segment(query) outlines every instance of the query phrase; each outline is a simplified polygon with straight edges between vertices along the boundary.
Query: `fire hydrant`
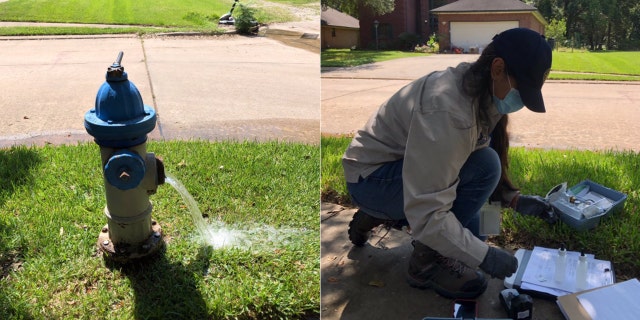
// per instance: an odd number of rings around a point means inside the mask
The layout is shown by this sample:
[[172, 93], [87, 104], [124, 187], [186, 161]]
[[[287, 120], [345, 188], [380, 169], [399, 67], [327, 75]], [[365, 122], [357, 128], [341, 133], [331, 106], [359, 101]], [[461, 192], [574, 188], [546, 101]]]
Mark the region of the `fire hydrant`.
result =
[[147, 136], [156, 126], [156, 114], [152, 107], [143, 104], [140, 93], [133, 83], [128, 80], [128, 76], [121, 64], [123, 55], [121, 51], [116, 60], [107, 70], [106, 80], [99, 89], [95, 101], [95, 107], [85, 114], [84, 123], [87, 132], [93, 136], [100, 149], [106, 197], [106, 205], [104, 212], [108, 222], [102, 229], [98, 239], [98, 247], [107, 259], [118, 262], [124, 262], [149, 256], [157, 252], [164, 244], [160, 224], [151, 218], [152, 205], [148, 197], [157, 191], [157, 186], [164, 183], [165, 176], [163, 162], [152, 153], [147, 153], [146, 146]]

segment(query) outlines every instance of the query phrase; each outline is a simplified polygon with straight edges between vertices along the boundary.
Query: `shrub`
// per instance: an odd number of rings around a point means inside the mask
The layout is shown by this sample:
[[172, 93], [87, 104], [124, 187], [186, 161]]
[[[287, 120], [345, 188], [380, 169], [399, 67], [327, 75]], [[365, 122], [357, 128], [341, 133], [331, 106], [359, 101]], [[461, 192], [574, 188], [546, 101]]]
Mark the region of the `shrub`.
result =
[[427, 41], [425, 45], [417, 45], [414, 49], [415, 52], [426, 53], [438, 53], [440, 50], [439, 45], [436, 34], [435, 33], [430, 36], [430, 37], [428, 41]]
[[242, 4], [239, 4], [239, 13], [235, 20], [235, 27], [237, 32], [241, 34], [253, 34], [257, 29], [257, 22], [255, 18], [255, 9], [246, 6]]
[[420, 42], [420, 36], [416, 34], [405, 32], [404, 32], [399, 35], [398, 36], [398, 45], [400, 49], [405, 50], [409, 50], [415, 46]]

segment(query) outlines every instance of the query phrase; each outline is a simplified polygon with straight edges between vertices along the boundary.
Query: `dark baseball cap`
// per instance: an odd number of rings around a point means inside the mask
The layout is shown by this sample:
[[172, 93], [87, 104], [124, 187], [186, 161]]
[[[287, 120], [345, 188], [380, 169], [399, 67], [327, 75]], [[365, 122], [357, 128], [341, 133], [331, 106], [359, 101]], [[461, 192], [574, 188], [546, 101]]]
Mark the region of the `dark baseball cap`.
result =
[[551, 68], [552, 58], [551, 48], [544, 37], [535, 31], [525, 28], [515, 28], [504, 31], [493, 38], [493, 44], [496, 51], [496, 55], [504, 59], [509, 74], [513, 75], [517, 82], [518, 90], [523, 102], [527, 108], [535, 112], [545, 112], [545, 107], [541, 91], [542, 86], [547, 78]]

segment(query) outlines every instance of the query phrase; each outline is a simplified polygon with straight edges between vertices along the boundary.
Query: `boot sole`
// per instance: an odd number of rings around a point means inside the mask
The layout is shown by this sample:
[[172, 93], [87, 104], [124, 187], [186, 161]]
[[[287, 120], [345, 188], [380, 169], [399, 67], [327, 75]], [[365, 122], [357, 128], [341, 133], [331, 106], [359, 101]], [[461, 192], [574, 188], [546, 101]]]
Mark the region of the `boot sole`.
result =
[[436, 285], [433, 281], [429, 280], [425, 281], [419, 281], [414, 279], [410, 276], [407, 276], [407, 282], [411, 287], [423, 290], [428, 289], [433, 289], [437, 293], [442, 296], [449, 299], [472, 299], [478, 297], [486, 291], [489, 282], [485, 280], [480, 290], [475, 292], [452, 292], [444, 289]]

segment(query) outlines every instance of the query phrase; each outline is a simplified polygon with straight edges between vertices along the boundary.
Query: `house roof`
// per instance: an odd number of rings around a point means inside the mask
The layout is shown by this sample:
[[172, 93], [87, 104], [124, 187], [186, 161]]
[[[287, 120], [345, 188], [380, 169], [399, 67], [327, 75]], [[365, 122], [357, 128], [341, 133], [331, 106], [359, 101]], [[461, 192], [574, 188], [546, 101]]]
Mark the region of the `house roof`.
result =
[[475, 12], [487, 12], [532, 11], [537, 11], [537, 8], [517, 0], [461, 0], [436, 8], [430, 11], [434, 13], [452, 13]]
[[338, 27], [354, 28], [359, 29], [359, 20], [353, 17], [330, 7], [322, 7], [321, 14], [321, 25], [325, 26], [323, 25]]

